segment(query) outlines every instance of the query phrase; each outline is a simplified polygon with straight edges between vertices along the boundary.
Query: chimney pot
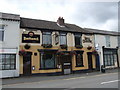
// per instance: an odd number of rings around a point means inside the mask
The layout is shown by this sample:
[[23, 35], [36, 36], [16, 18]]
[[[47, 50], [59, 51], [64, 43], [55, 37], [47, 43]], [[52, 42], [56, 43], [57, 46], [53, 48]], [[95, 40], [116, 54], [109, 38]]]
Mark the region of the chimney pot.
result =
[[57, 22], [60, 26], [64, 26], [65, 25], [63, 17], [59, 17], [57, 21]]

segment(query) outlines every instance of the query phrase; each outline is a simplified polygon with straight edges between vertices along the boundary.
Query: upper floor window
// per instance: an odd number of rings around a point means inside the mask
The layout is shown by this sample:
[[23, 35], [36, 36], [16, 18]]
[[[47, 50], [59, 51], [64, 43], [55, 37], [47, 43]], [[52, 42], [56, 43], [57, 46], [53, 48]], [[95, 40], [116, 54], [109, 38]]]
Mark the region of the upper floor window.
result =
[[60, 45], [67, 45], [67, 40], [66, 33], [62, 32], [60, 32]]
[[52, 41], [51, 32], [43, 32], [42, 36], [43, 36], [42, 44], [52, 44]]
[[106, 47], [110, 47], [110, 36], [105, 36], [106, 40]]
[[75, 38], [75, 47], [77, 45], [81, 45], [82, 43], [81, 36], [83, 35], [79, 34], [74, 34]]
[[0, 41], [3, 41], [4, 39], [4, 25], [0, 25]]

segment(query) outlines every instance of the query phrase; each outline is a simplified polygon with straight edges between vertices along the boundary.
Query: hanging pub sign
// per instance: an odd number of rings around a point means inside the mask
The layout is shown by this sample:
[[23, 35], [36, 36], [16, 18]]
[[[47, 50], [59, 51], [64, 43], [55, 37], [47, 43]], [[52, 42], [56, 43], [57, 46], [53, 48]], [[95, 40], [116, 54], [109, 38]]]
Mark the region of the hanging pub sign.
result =
[[33, 34], [35, 33], [33, 32], [28, 32], [28, 34], [22, 34], [22, 43], [40, 43], [40, 35]]

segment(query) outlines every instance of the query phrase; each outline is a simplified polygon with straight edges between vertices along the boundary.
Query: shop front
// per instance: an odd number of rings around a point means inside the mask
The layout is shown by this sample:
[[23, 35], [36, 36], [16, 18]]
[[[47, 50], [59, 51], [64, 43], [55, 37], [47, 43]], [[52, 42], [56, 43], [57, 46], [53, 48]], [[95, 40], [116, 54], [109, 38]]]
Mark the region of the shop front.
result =
[[1, 75], [0, 73], [0, 78], [13, 77], [18, 77], [19, 75], [19, 64], [18, 66], [19, 63], [17, 51], [17, 49], [0, 49], [0, 71]]
[[[26, 76], [35, 74], [46, 75], [52, 75], [52, 74], [56, 75], [60, 74], [58, 75], [65, 74], [71, 74], [72, 72], [72, 56], [71, 51], [58, 51], [58, 49], [35, 49], [37, 50], [33, 49], [35, 50], [23, 51], [26, 53], [20, 56], [20, 58], [21, 66], [20, 64], [21, 68], [21, 75], [25, 75], [23, 76], [28, 75]], [[33, 45], [32, 49], [33, 47], [35, 48], [37, 47], [34, 47]]]
[[103, 58], [104, 63], [104, 67], [107, 68], [112, 68], [119, 67], [118, 53], [118, 49], [116, 48], [104, 48], [103, 46], [103, 56], [104, 60]]

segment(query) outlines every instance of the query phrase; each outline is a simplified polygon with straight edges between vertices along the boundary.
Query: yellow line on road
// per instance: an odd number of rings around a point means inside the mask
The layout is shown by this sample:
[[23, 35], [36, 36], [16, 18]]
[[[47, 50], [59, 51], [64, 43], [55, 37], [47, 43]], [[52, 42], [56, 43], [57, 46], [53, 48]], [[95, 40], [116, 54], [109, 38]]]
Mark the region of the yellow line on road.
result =
[[[106, 74], [96, 75], [90, 76], [78, 77], [73, 78], [61, 79], [51, 80], [47, 80], [34, 82], [25, 82], [13, 84], [3, 85], [1, 86], [9, 86], [22, 84], [31, 84], [35, 83], [48, 82], [61, 80], [66, 80], [79, 79], [91, 77], [95, 77], [107, 75], [114, 74], [119, 74], [117, 73], [108, 73]], [[88, 75], [89, 75], [89, 74], [88, 73]]]

